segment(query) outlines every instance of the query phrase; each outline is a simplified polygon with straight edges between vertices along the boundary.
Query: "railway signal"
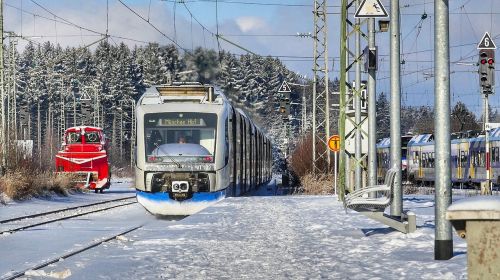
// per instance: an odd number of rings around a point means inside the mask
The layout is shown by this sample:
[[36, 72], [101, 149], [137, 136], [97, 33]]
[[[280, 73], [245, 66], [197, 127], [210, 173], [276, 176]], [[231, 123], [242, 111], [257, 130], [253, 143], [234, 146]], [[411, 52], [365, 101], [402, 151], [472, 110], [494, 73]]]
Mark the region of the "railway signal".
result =
[[495, 60], [495, 53], [493, 49], [481, 49], [479, 52], [479, 74], [480, 86], [484, 94], [490, 94], [493, 92], [494, 82]]
[[284, 80], [278, 91], [280, 99], [279, 113], [282, 115], [283, 120], [287, 121], [289, 120], [290, 110], [290, 97], [291, 91], [290, 86]]

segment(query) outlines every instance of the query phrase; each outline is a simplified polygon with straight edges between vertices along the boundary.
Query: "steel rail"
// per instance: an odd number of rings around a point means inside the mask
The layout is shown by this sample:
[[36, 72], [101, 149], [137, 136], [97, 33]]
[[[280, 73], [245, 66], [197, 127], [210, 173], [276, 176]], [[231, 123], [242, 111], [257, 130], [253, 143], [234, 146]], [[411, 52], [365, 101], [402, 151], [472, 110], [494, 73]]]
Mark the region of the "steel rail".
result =
[[62, 255], [36, 265], [26, 269], [14, 273], [14, 274], [4, 278], [0, 278], [3, 280], [8, 280], [15, 279], [19, 277], [24, 276], [27, 271], [40, 269], [49, 265], [60, 261], [60, 259], [65, 259], [83, 252], [98, 246], [103, 243], [111, 240], [116, 238], [117, 236], [124, 235], [131, 232], [136, 230], [142, 227], [143, 225], [133, 227], [119, 233], [98, 241], [93, 242], [84, 247], [68, 253]]
[[0, 235], [4, 234], [5, 233], [11, 233], [23, 230], [34, 227], [51, 223], [63, 220], [65, 220], [90, 214], [108, 210], [115, 208], [129, 205], [137, 203], [137, 201], [126, 203], [125, 203], [108, 207], [90, 211], [82, 213], [75, 214], [55, 219], [45, 221], [28, 225], [9, 229], [0, 231]]
[[102, 201], [94, 203], [83, 205], [59, 209], [46, 212], [27, 215], [8, 219], [2, 220], [0, 220], [0, 224], [16, 221], [43, 216], [57, 213], [82, 208], [89, 207], [102, 204], [123, 200], [135, 198], [135, 194], [134, 196], [131, 196], [117, 199]]

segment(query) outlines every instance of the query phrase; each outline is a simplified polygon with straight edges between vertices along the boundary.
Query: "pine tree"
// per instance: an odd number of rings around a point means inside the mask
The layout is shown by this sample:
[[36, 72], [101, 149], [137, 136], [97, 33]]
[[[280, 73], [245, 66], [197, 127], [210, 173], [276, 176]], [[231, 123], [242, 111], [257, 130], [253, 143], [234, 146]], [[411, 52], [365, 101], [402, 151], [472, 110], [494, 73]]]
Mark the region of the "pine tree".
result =
[[376, 104], [376, 116], [377, 138], [379, 139], [391, 136], [390, 135], [390, 105], [384, 92], [381, 92], [378, 97]]

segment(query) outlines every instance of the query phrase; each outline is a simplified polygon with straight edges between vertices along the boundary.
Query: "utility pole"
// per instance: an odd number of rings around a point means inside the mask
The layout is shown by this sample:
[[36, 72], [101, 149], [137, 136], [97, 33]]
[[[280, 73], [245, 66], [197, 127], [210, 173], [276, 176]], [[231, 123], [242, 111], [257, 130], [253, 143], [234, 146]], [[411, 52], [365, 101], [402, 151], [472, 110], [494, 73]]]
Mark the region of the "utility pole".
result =
[[[17, 97], [16, 99], [17, 94], [16, 71], [16, 53], [17, 39], [15, 33], [9, 33], [11, 37], [10, 36], [11, 48], [10, 62], [11, 70], [11, 79], [12, 93], [10, 97], [11, 98], [10, 107], [11, 113], [9, 119], [11, 123], [9, 126], [13, 131], [14, 136], [14, 140], [18, 141], [18, 131], [17, 112], [18, 114], [17, 105]], [[17, 148], [17, 144], [15, 147]]]
[[376, 50], [375, 37], [375, 19], [371, 17], [368, 21], [368, 47], [369, 51], [368, 60], [368, 82], [367, 86], [368, 104], [368, 124], [369, 128], [368, 147], [368, 185], [373, 186], [377, 184], [377, 176], [376, 143], [376, 133], [377, 135], [376, 126], [376, 67], [371, 67], [371, 60], [370, 56], [372, 52]]
[[[362, 189], [362, 171], [360, 163], [361, 162], [362, 148], [361, 129], [355, 129], [355, 176], [354, 189]], [[362, 88], [361, 87], [361, 61], [358, 59], [355, 65], [355, 85], [354, 96], [355, 124], [361, 124], [361, 97], [360, 93]], [[356, 32], [355, 37], [355, 53], [357, 57], [361, 57], [361, 39], [360, 32]], [[359, 18], [356, 18], [355, 25], [359, 30], [361, 26], [361, 22]], [[356, 0], [356, 8], [359, 8], [360, 4], [360, 0]]]
[[451, 224], [445, 217], [446, 211], [451, 202], [451, 177], [450, 156], [451, 152], [450, 131], [450, 81], [449, 58], [449, 0], [436, 0], [434, 3], [434, 11], [435, 15], [434, 26], [435, 30], [434, 47], [434, 54], [435, 60], [434, 64], [435, 74], [434, 85], [435, 83], [435, 156], [436, 160], [435, 171], [436, 175], [435, 196], [435, 260], [447, 260], [453, 257], [453, 244]]
[[60, 142], [64, 134], [66, 127], [65, 105], [64, 83], [64, 81], [62, 76], [61, 74], [60, 81], [60, 87], [61, 115], [61, 120], [60, 118], [61, 123], [57, 141]]
[[[314, 0], [314, 37], [313, 70], [314, 74], [313, 81], [313, 147], [312, 151], [313, 155], [313, 173], [318, 174], [325, 173], [329, 170], [330, 164], [330, 152], [328, 146], [328, 140], [330, 132], [329, 104], [328, 57], [327, 26], [326, 11], [327, 0]], [[319, 64], [323, 59], [322, 65]]]
[[2, 155], [2, 171], [7, 167], [6, 151], [7, 144], [6, 137], [6, 131], [5, 98], [5, 94], [4, 71], [4, 54], [3, 23], [3, 0], [0, 0], [0, 88], [1, 94], [0, 92], [1, 98], [1, 122], [2, 126], [1, 131], [1, 147], [0, 147]]
[[123, 115], [124, 113], [122, 105], [120, 107], [119, 113], [120, 111], [120, 135], [119, 139], [120, 139], [119, 145], [120, 153], [120, 166], [123, 162]]
[[134, 167], [135, 157], [135, 151], [136, 131], [136, 127], [135, 108], [135, 103], [134, 99], [130, 99], [132, 107], [131, 110], [131, 137], [130, 162], [130, 167], [132, 168]]
[[41, 166], [41, 157], [42, 159], [41, 146], [42, 137], [41, 128], [41, 116], [40, 109], [41, 111], [40, 104], [40, 95], [38, 96], [37, 109], [37, 148], [39, 164], [40, 168]]
[[397, 172], [395, 177], [394, 196], [390, 208], [391, 216], [397, 217], [401, 217], [402, 209], [402, 187], [401, 183], [402, 179], [401, 166], [401, 160], [402, 156], [401, 151], [401, 140], [400, 111], [401, 107], [400, 82], [400, 19], [399, 0], [391, 0], [390, 31], [390, 59], [391, 69], [390, 78], [391, 82], [390, 123], [390, 144], [391, 166], [396, 168]]

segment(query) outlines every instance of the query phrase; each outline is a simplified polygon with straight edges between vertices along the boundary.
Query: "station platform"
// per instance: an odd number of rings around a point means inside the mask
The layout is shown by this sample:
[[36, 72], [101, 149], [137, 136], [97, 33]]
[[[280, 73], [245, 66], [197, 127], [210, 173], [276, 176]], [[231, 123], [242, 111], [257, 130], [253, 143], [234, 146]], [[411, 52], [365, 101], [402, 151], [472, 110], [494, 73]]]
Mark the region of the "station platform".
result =
[[466, 242], [454, 236], [454, 257], [447, 261], [434, 261], [434, 207], [433, 196], [415, 196], [405, 197], [404, 206], [417, 213], [417, 232], [409, 234], [402, 234], [352, 211], [346, 212], [336, 196], [253, 196], [249, 197], [228, 198], [196, 214], [179, 220], [171, 219], [158, 219], [146, 213], [142, 217], [138, 211], [144, 211], [137, 205], [128, 210], [118, 210], [117, 215], [131, 215], [130, 226], [135, 226], [139, 215], [144, 226], [136, 231], [46, 268], [53, 271], [71, 270], [72, 279], [197, 279], [467, 279]]

